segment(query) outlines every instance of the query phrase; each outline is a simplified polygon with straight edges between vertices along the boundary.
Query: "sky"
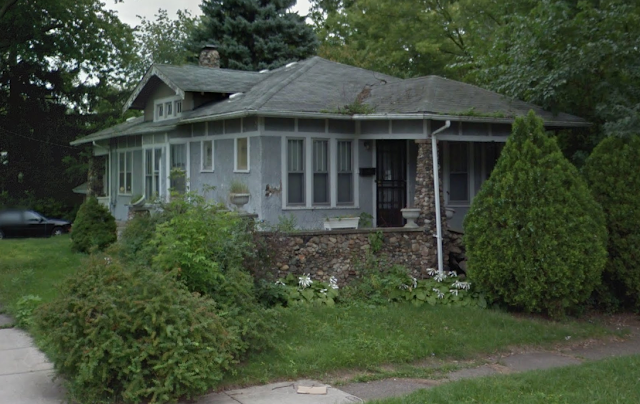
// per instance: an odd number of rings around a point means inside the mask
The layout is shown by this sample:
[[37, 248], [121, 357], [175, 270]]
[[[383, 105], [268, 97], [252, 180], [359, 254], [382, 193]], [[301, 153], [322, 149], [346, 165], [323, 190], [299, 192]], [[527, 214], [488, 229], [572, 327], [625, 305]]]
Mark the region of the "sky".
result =
[[[172, 0], [125, 0], [121, 3], [115, 4], [113, 0], [104, 0], [108, 9], [116, 10], [121, 20], [129, 25], [134, 26], [138, 24], [139, 20], [136, 16], [137, 14], [150, 20], [155, 20], [154, 16], [160, 8], [167, 10], [170, 17], [175, 18], [175, 14], [178, 9], [186, 9], [190, 11], [192, 15], [199, 15], [201, 0], [182, 0], [178, 1]], [[308, 13], [309, 5], [309, 0], [299, 0], [293, 10], [304, 16]]]

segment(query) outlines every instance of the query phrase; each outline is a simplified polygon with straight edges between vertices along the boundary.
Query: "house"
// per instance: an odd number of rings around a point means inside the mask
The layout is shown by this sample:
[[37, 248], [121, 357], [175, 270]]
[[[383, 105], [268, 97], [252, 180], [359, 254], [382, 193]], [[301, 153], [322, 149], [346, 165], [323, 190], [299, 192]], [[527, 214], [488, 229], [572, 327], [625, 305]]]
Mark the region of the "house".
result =
[[[372, 215], [374, 227], [403, 227], [402, 208], [416, 205], [431, 225], [440, 223], [435, 203], [442, 199], [442, 210], [456, 211], [448, 221], [450, 228], [461, 229], [462, 220], [479, 188], [488, 177], [510, 132], [513, 118], [533, 110], [544, 119], [549, 130], [589, 126], [583, 119], [567, 114], [552, 114], [534, 105], [511, 99], [475, 86], [435, 76], [403, 79], [314, 57], [270, 71], [251, 72], [222, 69], [216, 66], [217, 52], [209, 48], [203, 51], [201, 66], [153, 65], [126, 102], [125, 109], [141, 110], [141, 116], [74, 141], [72, 145], [92, 144], [94, 154], [104, 168], [102, 192], [99, 199], [110, 208], [117, 220], [126, 220], [133, 194], [166, 198], [171, 190], [202, 190], [211, 185], [216, 187], [205, 195], [217, 201], [228, 203], [230, 182], [234, 180], [248, 184], [250, 198], [245, 210], [268, 222], [276, 223], [281, 215], [293, 215], [301, 229], [322, 228], [325, 217], [357, 215], [363, 212]], [[442, 175], [433, 177], [433, 155], [438, 156]], [[184, 177], [177, 178], [171, 174], [184, 173]]]

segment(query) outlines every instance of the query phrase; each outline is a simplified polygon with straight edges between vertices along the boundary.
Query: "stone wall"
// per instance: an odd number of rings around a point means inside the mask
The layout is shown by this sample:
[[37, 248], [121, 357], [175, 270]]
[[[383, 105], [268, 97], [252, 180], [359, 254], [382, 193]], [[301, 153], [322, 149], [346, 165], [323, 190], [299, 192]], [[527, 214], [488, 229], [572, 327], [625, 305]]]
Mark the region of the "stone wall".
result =
[[257, 237], [262, 241], [263, 267], [255, 271], [257, 276], [264, 276], [267, 272], [276, 277], [284, 277], [290, 273], [296, 275], [309, 274], [313, 280], [328, 281], [331, 276], [336, 276], [340, 285], [346, 284], [350, 279], [358, 276], [358, 265], [366, 261], [367, 254], [372, 251], [370, 235], [378, 233], [382, 235], [381, 249], [374, 254], [390, 266], [395, 264], [402, 265], [409, 269], [415, 278], [427, 278], [427, 268], [433, 268], [436, 261], [436, 252], [433, 241], [433, 236], [423, 228], [384, 228], [382, 229], [311, 231], [287, 233], [260, 232]]

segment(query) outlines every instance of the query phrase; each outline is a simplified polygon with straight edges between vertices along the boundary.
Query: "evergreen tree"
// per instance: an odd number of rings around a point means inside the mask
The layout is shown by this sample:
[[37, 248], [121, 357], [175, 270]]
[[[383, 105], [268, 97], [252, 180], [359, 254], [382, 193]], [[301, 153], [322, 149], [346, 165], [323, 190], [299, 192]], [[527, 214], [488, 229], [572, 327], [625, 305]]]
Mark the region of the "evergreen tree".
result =
[[239, 70], [250, 70], [273, 69], [294, 61], [304, 59], [314, 54], [317, 46], [317, 40], [311, 27], [305, 23], [305, 19], [296, 13], [288, 11], [295, 4], [297, 0], [204, 0], [201, 6], [204, 15], [191, 37], [190, 46], [192, 51], [197, 54], [204, 44], [216, 44], [220, 54], [221, 67]]
[[584, 165], [584, 173], [595, 199], [602, 205], [607, 223], [609, 258], [603, 274], [603, 286], [597, 290], [598, 303], [614, 310], [618, 306], [634, 306], [640, 309], [640, 204], [638, 200], [640, 193], [640, 171], [637, 166], [640, 159], [640, 135], [626, 138], [611, 136], [604, 139], [595, 149]]
[[602, 209], [593, 197], [577, 170], [562, 154], [555, 140], [545, 134], [542, 120], [531, 111], [528, 116], [516, 119], [512, 133], [491, 176], [478, 193], [465, 220], [465, 241], [469, 262], [470, 279], [486, 290], [490, 298], [506, 305], [531, 312], [543, 312], [557, 317], [587, 300], [598, 283], [606, 261], [606, 230]]

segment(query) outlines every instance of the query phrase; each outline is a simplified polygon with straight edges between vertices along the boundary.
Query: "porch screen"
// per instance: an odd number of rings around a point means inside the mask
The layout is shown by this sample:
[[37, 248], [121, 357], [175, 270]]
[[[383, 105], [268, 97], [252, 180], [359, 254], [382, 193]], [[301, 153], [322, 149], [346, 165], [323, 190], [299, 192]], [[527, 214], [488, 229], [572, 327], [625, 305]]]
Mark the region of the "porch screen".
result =
[[314, 204], [325, 204], [329, 203], [329, 184], [328, 161], [328, 140], [314, 140], [313, 145], [313, 165], [314, 169], [313, 174], [313, 200]]
[[450, 166], [449, 183], [450, 193], [449, 200], [452, 202], [469, 202], [469, 157], [468, 142], [449, 142], [449, 158]]
[[304, 196], [305, 192], [304, 183], [304, 140], [300, 139], [288, 139], [287, 160], [287, 169], [288, 173], [287, 184], [287, 200], [288, 204], [304, 204], [305, 202]]
[[162, 148], [157, 148], [153, 149], [145, 149], [145, 195], [148, 200], [160, 195], [160, 167], [162, 155]]
[[187, 144], [174, 144], [170, 146], [171, 170], [170, 176], [171, 180], [171, 188], [175, 191], [181, 193], [186, 192], [187, 160]]
[[352, 141], [338, 141], [338, 185], [337, 202], [340, 204], [348, 204], [353, 203], [353, 173], [352, 150]]

